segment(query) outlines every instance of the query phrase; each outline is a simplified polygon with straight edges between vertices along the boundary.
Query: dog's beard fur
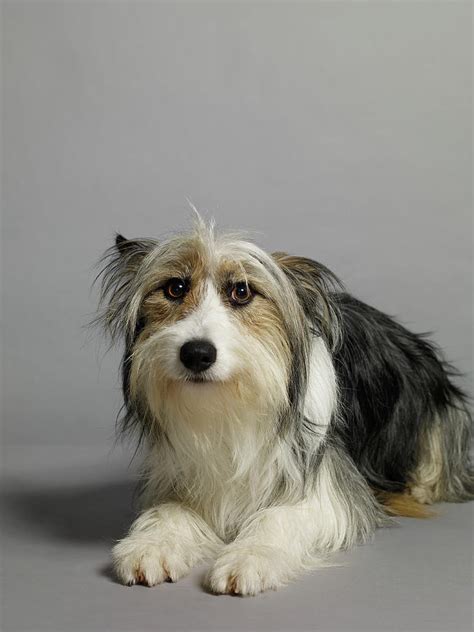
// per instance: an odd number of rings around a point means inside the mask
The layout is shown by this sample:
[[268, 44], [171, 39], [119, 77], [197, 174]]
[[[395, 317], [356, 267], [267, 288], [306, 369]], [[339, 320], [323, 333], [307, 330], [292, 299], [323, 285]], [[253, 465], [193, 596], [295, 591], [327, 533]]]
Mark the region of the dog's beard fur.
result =
[[[319, 263], [281, 253], [270, 255], [236, 235], [217, 235], [199, 219], [193, 234], [163, 242], [120, 239], [106, 255], [102, 291], [104, 307], [99, 318], [114, 338], [124, 335], [126, 346], [123, 364], [123, 383], [126, 409], [123, 431], [138, 429], [149, 450], [144, 471], [144, 504], [148, 509], [114, 553], [118, 575], [126, 582], [154, 583], [181, 575], [203, 556], [220, 554], [208, 580], [216, 592], [254, 593], [283, 583], [325, 553], [366, 539], [386, 519], [367, 483], [384, 490], [412, 491], [411, 500], [465, 500], [473, 496], [474, 486], [466, 449], [471, 422], [460, 391], [449, 382], [447, 373], [426, 344], [382, 315], [367, 315], [349, 306], [335, 276]], [[179, 350], [189, 339], [209, 339], [217, 350], [217, 359], [199, 381], [180, 363]], [[385, 448], [380, 440], [404, 424], [417, 424], [411, 410], [417, 410], [422, 421], [417, 444]], [[231, 306], [225, 287], [243, 281], [256, 291], [248, 306]], [[182, 302], [167, 301], [161, 288], [172, 277], [189, 279], [190, 286]], [[380, 385], [391, 382], [401, 383], [398, 405], [391, 410], [385, 409]], [[422, 358], [417, 379], [405, 376], [411, 347]], [[359, 319], [352, 329], [371, 327], [374, 336], [352, 340], [346, 329], [356, 315]], [[366, 427], [361, 412], [372, 401], [371, 416], [381, 415], [379, 429]], [[391, 478], [386, 476], [392, 455], [401, 451], [408, 456]], [[391, 364], [380, 349], [394, 345], [395, 332], [401, 353]], [[440, 441], [440, 416], [450, 421]], [[357, 392], [368, 381], [364, 401], [357, 400]], [[446, 463], [448, 454], [458, 454], [456, 465]], [[378, 445], [378, 454], [368, 454], [369, 445]], [[436, 443], [438, 455], [425, 448]], [[179, 553], [179, 560], [170, 553], [169, 546]]]
[[[229, 537], [239, 523], [253, 511], [263, 499], [260, 492], [267, 487], [267, 494], [272, 487], [263, 481], [266, 476], [275, 477], [275, 454], [263, 456], [275, 431], [275, 421], [288, 407], [286, 384], [288, 378], [282, 350], [272, 353], [250, 334], [232, 352], [234, 359], [231, 368], [228, 363], [206, 381], [195, 383], [185, 377], [174, 377], [175, 363], [168, 366], [169, 357], [176, 356], [176, 338], [181, 338], [172, 327], [154, 335], [138, 347], [132, 360], [130, 381], [132, 397], [144, 398], [150, 411], [157, 433], [166, 437], [165, 441], [156, 441], [147, 462], [147, 494], [149, 504], [171, 495], [182, 499], [205, 517], [222, 538]], [[269, 462], [268, 466], [259, 471], [254, 467], [257, 459]]]

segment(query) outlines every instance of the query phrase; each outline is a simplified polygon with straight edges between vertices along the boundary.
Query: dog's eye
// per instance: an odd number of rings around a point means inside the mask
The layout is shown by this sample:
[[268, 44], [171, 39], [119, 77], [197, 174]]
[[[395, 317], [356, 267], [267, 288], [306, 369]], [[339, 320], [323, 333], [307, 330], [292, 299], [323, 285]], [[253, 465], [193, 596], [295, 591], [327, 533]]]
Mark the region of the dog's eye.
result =
[[237, 305], [244, 305], [250, 302], [254, 295], [249, 285], [245, 282], [237, 282], [231, 287], [229, 296], [232, 304]]
[[173, 300], [178, 300], [184, 297], [187, 292], [189, 288], [188, 284], [185, 280], [178, 278], [172, 278], [165, 283], [163, 287], [164, 294], [168, 299]]

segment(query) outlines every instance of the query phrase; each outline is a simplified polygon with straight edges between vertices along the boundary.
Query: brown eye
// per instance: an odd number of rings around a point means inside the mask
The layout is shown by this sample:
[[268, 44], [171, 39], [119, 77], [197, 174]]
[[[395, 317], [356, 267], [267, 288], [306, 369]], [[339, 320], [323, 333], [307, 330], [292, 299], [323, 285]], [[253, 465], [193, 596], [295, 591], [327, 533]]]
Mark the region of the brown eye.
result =
[[231, 302], [235, 305], [244, 305], [250, 302], [253, 297], [253, 293], [249, 285], [245, 282], [236, 282], [231, 288], [230, 294], [230, 298]]
[[187, 281], [179, 278], [173, 278], [168, 280], [163, 287], [164, 294], [168, 299], [173, 300], [178, 300], [184, 297], [190, 287]]

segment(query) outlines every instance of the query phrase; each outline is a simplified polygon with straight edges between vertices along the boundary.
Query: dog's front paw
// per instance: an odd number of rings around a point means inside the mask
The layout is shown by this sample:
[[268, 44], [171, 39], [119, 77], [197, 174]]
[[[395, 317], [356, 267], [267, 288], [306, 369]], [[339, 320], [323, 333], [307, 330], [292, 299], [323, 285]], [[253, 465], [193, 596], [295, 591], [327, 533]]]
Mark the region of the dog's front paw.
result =
[[250, 545], [230, 544], [218, 558], [207, 576], [206, 583], [209, 589], [213, 592], [219, 594], [254, 595], [266, 590], [275, 589], [286, 584], [294, 574], [286, 554], [282, 551], [273, 547], [261, 545]]
[[174, 582], [189, 572], [191, 568], [191, 562], [169, 547], [163, 547], [158, 543], [128, 536], [118, 543], [112, 550], [113, 566], [118, 579], [123, 583], [127, 585], [142, 584], [148, 586], [153, 586], [166, 581]]

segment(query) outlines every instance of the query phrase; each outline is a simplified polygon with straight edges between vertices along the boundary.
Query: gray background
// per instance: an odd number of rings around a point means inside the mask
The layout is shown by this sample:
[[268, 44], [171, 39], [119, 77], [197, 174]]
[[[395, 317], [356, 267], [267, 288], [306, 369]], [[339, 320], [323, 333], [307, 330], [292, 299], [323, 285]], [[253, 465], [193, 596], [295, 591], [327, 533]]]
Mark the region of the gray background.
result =
[[118, 229], [128, 236], [156, 236], [187, 225], [187, 197], [224, 227], [246, 228], [267, 249], [282, 249], [320, 259], [341, 276], [350, 290], [419, 331], [430, 330], [451, 361], [468, 375], [462, 382], [469, 388], [472, 366], [471, 3], [456, 2], [161, 3], [155, 2], [18, 2], [2, 4], [2, 260], [3, 457], [6, 507], [2, 630], [296, 629], [341, 630], [466, 630], [471, 627], [472, 561], [472, 509], [468, 506], [443, 507], [441, 518], [428, 524], [405, 519], [403, 528], [380, 531], [374, 544], [343, 556], [344, 567], [317, 573], [282, 592], [249, 600], [210, 597], [198, 587], [202, 569], [180, 584], [152, 590], [122, 588], [112, 582], [106, 567], [109, 544], [128, 522], [134, 466], [128, 467], [132, 449], [113, 446], [114, 418], [121, 404], [116, 370], [119, 356], [82, 328], [95, 310], [96, 295], [90, 292], [94, 263]]

